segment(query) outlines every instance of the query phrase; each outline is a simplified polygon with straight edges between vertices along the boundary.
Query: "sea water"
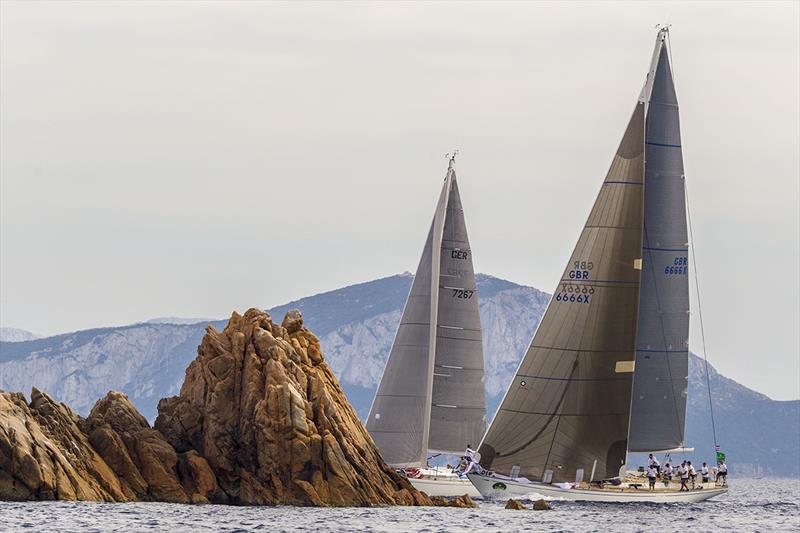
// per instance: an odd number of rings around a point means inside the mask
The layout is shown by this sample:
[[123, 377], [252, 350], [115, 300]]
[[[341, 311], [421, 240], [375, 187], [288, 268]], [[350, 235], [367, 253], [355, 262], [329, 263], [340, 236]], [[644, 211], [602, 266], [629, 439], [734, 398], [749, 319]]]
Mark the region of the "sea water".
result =
[[0, 502], [0, 531], [48, 531], [81, 532], [106, 531], [143, 532], [162, 531], [171, 533], [217, 531], [306, 531], [310, 532], [351, 531], [428, 532], [486, 531], [507, 533], [524, 530], [535, 531], [686, 531], [800, 531], [800, 479], [779, 479], [743, 480], [731, 479], [729, 495], [696, 504], [607, 504], [552, 501], [552, 511], [513, 511], [504, 509], [505, 502], [480, 502], [478, 509], [385, 507], [381, 508], [331, 508], [200, 506], [158, 503], [134, 503], [116, 504], [61, 502]]

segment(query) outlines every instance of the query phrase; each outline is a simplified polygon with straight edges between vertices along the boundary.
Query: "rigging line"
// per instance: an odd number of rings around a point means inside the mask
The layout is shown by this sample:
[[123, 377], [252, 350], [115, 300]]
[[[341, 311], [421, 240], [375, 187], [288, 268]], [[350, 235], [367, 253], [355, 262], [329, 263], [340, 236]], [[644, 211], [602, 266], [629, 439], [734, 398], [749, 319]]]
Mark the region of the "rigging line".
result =
[[689, 202], [688, 188], [684, 178], [687, 214], [692, 262], [692, 267], [694, 274], [699, 321], [700, 323], [701, 341], [703, 352], [705, 375], [707, 387], [713, 438], [715, 447], [715, 452], [718, 445], [713, 407], [712, 395], [710, 383], [710, 377], [706, 346], [702, 308], [700, 299], [699, 278], [696, 265], [696, 250], [694, 246], [691, 213]]

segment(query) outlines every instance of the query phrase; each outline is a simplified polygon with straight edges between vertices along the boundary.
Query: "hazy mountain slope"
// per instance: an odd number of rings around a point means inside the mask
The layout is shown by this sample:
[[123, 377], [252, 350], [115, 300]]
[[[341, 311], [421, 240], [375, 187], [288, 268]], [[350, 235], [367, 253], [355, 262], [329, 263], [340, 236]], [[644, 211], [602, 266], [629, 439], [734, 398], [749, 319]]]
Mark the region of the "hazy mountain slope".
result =
[[40, 336], [31, 332], [22, 329], [10, 327], [0, 327], [0, 342], [20, 342], [40, 338]]
[[111, 390], [123, 391], [151, 419], [156, 415], [155, 406], [160, 398], [177, 393], [187, 365], [194, 357], [204, 329], [202, 325], [174, 325], [141, 324], [123, 327], [93, 329], [25, 342], [0, 343], [0, 389], [29, 392], [32, 386], [42, 389], [86, 415], [96, 400]]
[[[205, 324], [147, 324], [97, 329], [30, 341], [0, 344], [0, 389], [29, 391], [33, 384], [86, 413], [90, 406], [110, 389], [125, 391], [144, 415], [152, 420], [159, 398], [176, 393], [188, 363], [194, 358]], [[408, 273], [359, 284], [301, 299], [270, 310], [276, 321], [290, 308], [301, 308], [307, 325], [319, 336], [327, 358], [359, 415], [366, 416], [387, 357], [412, 279]], [[760, 462], [769, 473], [797, 475], [800, 462], [800, 401], [776, 402], [717, 373], [712, 367], [710, 372], [719, 439], [734, 463]], [[486, 361], [486, 380], [490, 414], [496, 409], [550, 297], [541, 291], [482, 274], [477, 278]], [[700, 359], [690, 357], [689, 409], [687, 419], [687, 443], [702, 451], [706, 460], [713, 448], [705, 380]]]

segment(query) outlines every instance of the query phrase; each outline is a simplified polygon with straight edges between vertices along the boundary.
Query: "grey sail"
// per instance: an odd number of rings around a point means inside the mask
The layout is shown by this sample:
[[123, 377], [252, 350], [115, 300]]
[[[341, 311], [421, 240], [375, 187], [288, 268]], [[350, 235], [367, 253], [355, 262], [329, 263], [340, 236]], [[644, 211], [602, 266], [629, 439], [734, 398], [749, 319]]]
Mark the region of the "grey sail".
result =
[[366, 426], [386, 462], [395, 466], [406, 466], [419, 465], [422, 455], [427, 452], [423, 443], [428, 405], [428, 380], [431, 302], [431, 269], [433, 224], [425, 243], [422, 255], [388, 359], [367, 420]]
[[398, 467], [425, 464], [428, 449], [446, 452], [461, 452], [466, 445], [479, 440], [485, 428], [486, 410], [483, 376], [483, 359], [476, 287], [469, 244], [460, 197], [451, 161], [420, 261], [384, 372], [369, 414], [366, 426], [387, 463]]
[[521, 476], [534, 480], [541, 479], [546, 470], [553, 470], [553, 481], [575, 480], [576, 469], [584, 469], [587, 475], [594, 469], [595, 478], [615, 475], [625, 460], [635, 351], [636, 318], [638, 313], [642, 236], [644, 158], [643, 147], [645, 110], [643, 103], [638, 103], [584, 228], [550, 303], [480, 447], [482, 467], [507, 474], [517, 465]]
[[651, 76], [643, 98], [648, 99], [647, 106], [645, 146], [645, 186], [641, 288], [638, 327], [636, 361], [629, 441], [629, 452], [645, 452], [674, 449], [684, 446], [684, 428], [688, 379], [689, 297], [688, 278], [688, 246], [683, 165], [677, 101], [666, 43], [666, 31], [661, 31], [658, 37]]
[[438, 311], [430, 425], [429, 450], [448, 453], [461, 453], [468, 444], [477, 445], [486, 430], [486, 407], [482, 339], [478, 300], [470, 246], [457, 182], [453, 172], [447, 207], [441, 249]]

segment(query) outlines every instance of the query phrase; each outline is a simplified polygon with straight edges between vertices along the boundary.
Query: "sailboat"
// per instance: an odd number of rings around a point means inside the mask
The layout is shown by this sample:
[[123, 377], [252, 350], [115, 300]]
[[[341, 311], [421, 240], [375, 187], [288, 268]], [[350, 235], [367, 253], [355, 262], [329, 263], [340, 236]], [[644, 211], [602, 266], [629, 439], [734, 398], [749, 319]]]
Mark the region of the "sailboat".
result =
[[466, 494], [479, 495], [467, 478], [453, 473], [452, 469], [428, 469], [428, 454], [463, 454], [468, 445], [476, 446], [486, 430], [486, 407], [482, 337], [476, 284], [470, 247], [455, 169], [455, 154], [450, 160], [433, 219], [387, 362], [367, 420], [366, 426], [387, 464], [399, 469], [409, 469], [418, 477], [409, 479], [415, 487], [431, 495], [450, 496]]
[[581, 235], [529, 347], [480, 446], [482, 473], [468, 476], [485, 498], [535, 493], [546, 497], [606, 502], [698, 502], [726, 492], [711, 486], [679, 493], [676, 486], [649, 491], [643, 482], [622, 482], [628, 452], [666, 452], [684, 449], [684, 430], [688, 376], [689, 305], [687, 215], [678, 108], [667, 41], [668, 27], [659, 29], [646, 82]]

